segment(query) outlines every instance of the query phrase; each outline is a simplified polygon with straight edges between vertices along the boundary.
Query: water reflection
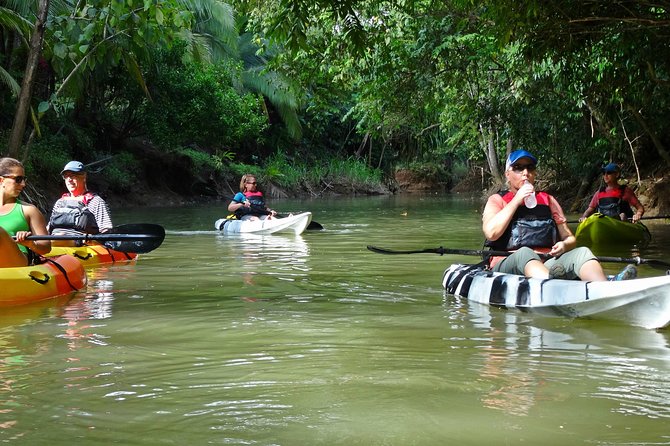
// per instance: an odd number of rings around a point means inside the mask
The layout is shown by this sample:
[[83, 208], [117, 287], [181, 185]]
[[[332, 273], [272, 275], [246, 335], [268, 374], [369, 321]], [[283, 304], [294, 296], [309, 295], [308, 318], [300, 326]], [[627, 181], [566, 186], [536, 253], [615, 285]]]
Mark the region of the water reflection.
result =
[[245, 293], [242, 298], [246, 300], [266, 299], [272, 297], [273, 293], [269, 290], [263, 289], [269, 280], [278, 280], [288, 283], [298, 283], [307, 279], [310, 270], [309, 263], [310, 249], [303, 236], [289, 234], [283, 235], [223, 234], [216, 236], [217, 250], [229, 254], [226, 260], [232, 273], [236, 272], [246, 286]]
[[[668, 333], [585, 320], [567, 320], [525, 314], [473, 303], [468, 306], [468, 314], [473, 325], [483, 333], [479, 340], [481, 344], [478, 351], [481, 358], [481, 380], [490, 389], [481, 396], [484, 407], [519, 416], [527, 416], [537, 404], [549, 401], [564, 402], [568, 397], [560, 387], [569, 385], [580, 391], [578, 398], [610, 400], [616, 404], [611, 409], [612, 413], [631, 414], [655, 418], [670, 418], [670, 409], [667, 404], [670, 399], [670, 378], [665, 371], [670, 363], [670, 345]], [[588, 384], [594, 380], [594, 387]]]

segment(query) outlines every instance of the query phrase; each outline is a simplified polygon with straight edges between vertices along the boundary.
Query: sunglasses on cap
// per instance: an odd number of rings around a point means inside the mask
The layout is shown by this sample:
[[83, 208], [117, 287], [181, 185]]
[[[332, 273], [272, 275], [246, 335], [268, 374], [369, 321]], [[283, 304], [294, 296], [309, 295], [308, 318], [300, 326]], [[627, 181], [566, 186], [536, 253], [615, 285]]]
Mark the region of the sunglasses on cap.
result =
[[515, 164], [511, 165], [511, 169], [515, 172], [519, 173], [524, 171], [525, 169], [529, 172], [534, 172], [536, 169], [536, 165], [531, 163], [527, 164]]
[[25, 183], [27, 182], [27, 178], [26, 176], [6, 175], [2, 175], [3, 178], [9, 178], [13, 179], [16, 183]]

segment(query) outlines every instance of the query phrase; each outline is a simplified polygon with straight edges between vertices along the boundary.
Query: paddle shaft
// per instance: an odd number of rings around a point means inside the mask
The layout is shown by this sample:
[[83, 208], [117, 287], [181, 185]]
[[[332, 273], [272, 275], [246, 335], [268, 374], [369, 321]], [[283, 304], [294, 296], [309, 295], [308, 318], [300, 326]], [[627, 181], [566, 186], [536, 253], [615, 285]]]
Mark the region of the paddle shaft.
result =
[[115, 251], [131, 253], [147, 253], [159, 247], [162, 243], [165, 237], [165, 231], [162, 226], [155, 224], [126, 224], [112, 228], [108, 233], [94, 234], [70, 235], [32, 235], [25, 238], [29, 240], [52, 240], [89, 241], [96, 241], [101, 243], [106, 247]]
[[[440, 247], [436, 248], [429, 248], [420, 250], [400, 251], [395, 251], [368, 245], [367, 249], [373, 252], [383, 254], [403, 254], [426, 253], [463, 255], [486, 257], [510, 256], [513, 252], [508, 251], [480, 250], [453, 249]], [[640, 264], [647, 264], [651, 266], [656, 266], [664, 268], [670, 268], [670, 263], [660, 260], [648, 259], [637, 257], [628, 258], [620, 257], [608, 257], [604, 256], [597, 259], [602, 262]], [[540, 257], [546, 260], [553, 257], [547, 254], [537, 253]]]
[[115, 241], [156, 239], [157, 235], [147, 234], [87, 234], [83, 235], [32, 235], [25, 238], [28, 240], [60, 240], [83, 241]]
[[[656, 216], [642, 217], [638, 220], [645, 220], [664, 219], [670, 219], [670, 215], [662, 215], [660, 216]], [[580, 221], [578, 220], [570, 220], [565, 223], [571, 224], [580, 223]], [[632, 219], [628, 219], [625, 221], [632, 221]]]

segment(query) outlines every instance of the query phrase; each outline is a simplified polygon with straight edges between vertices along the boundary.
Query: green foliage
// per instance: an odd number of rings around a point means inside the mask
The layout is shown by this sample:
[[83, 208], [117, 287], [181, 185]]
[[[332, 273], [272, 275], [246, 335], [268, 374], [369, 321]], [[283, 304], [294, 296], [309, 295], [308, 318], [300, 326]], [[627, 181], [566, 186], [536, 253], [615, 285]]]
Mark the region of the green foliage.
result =
[[[670, 47], [667, 43], [668, 8], [638, 0], [624, 2], [564, 0], [556, 2], [497, 0], [469, 0], [380, 2], [376, 0], [241, 0], [225, 3], [215, 0], [160, 0], [141, 2], [93, 0], [53, 3], [44, 48], [50, 76], [37, 91], [33, 109], [45, 114], [44, 134], [57, 131], [68, 135], [70, 147], [63, 147], [64, 153], [114, 152], [133, 136], [147, 139], [153, 147], [187, 156], [194, 169], [213, 169], [224, 174], [231, 170], [241, 175], [251, 162], [260, 166], [254, 173], [281, 186], [320, 181], [340, 174], [348, 178], [376, 179], [376, 166], [389, 173], [397, 165], [408, 165], [424, 173], [455, 178], [477, 165], [485, 165], [492, 176], [504, 159], [508, 146], [528, 148], [541, 158], [542, 166], [556, 172], [556, 181], [570, 185], [606, 160], [638, 164], [657, 167], [660, 158], [670, 165], [670, 83]], [[28, 2], [11, 1], [12, 14], [0, 9], [0, 32], [25, 36], [32, 18]], [[18, 80], [26, 46], [10, 47], [9, 43], [0, 49], [0, 72], [4, 83], [11, 77]], [[11, 124], [11, 95], [3, 91], [0, 123]], [[40, 146], [36, 155], [49, 160]]]
[[113, 185], [112, 190], [118, 193], [128, 193], [132, 191], [135, 186], [139, 183], [142, 173], [142, 166], [140, 161], [135, 158], [132, 153], [122, 152], [116, 155], [102, 166], [102, 171], [106, 181]]
[[231, 152], [218, 152], [214, 154], [210, 154], [202, 151], [190, 148], [179, 148], [174, 150], [174, 153], [190, 158], [191, 164], [196, 172], [198, 171], [209, 170], [217, 172], [225, 172], [228, 168], [228, 163], [234, 159], [234, 154]]
[[152, 101], [144, 103], [140, 111], [141, 118], [152, 140], [168, 149], [191, 145], [211, 151], [230, 151], [237, 152], [254, 146], [262, 140], [262, 133], [268, 124], [261, 110], [263, 100], [252, 94], [240, 95], [233, 87], [232, 79], [240, 68], [233, 65], [221, 63], [215, 66], [190, 63], [182, 63], [172, 54], [167, 54], [158, 61], [154, 71], [147, 76], [151, 87]]
[[252, 174], [256, 176], [262, 183], [264, 178], [263, 174], [263, 170], [260, 166], [242, 163], [232, 162], [229, 166], [233, 177], [238, 181], [245, 174]]
[[62, 135], [48, 135], [35, 141], [32, 146], [31, 155], [26, 166], [27, 170], [35, 172], [39, 172], [41, 177], [51, 180], [56, 181], [60, 180], [60, 173], [64, 165], [73, 159], [72, 149], [68, 138]]
[[[56, 93], [62, 92], [77, 99], [86, 89], [91, 87], [90, 80], [100, 84], [106, 76], [107, 72], [117, 67], [126, 67], [131, 79], [144, 87], [144, 82], [137, 67], [141, 60], [148, 60], [148, 48], [167, 45], [185, 29], [191, 28], [193, 15], [175, 0], [158, 0], [144, 3], [144, 7], [138, 8], [131, 2], [100, 0], [90, 0], [82, 4], [78, 3], [73, 7], [63, 6], [59, 13], [50, 15], [47, 40], [50, 44], [45, 48], [44, 55], [51, 62], [51, 66], [64, 82]], [[57, 96], [52, 96], [52, 102]]]
[[382, 182], [382, 172], [376, 169], [369, 168], [364, 162], [351, 158], [332, 158], [328, 160], [321, 160], [318, 166], [301, 159], [290, 157], [283, 152], [278, 151], [267, 159], [261, 166], [238, 163], [231, 163], [230, 167], [236, 178], [240, 178], [243, 174], [248, 173], [254, 174], [261, 183], [271, 182], [277, 185], [290, 190], [301, 190], [305, 187], [320, 185], [324, 183], [347, 184], [353, 189], [374, 187]]
[[368, 167], [364, 162], [351, 158], [332, 158], [319, 166], [314, 166], [298, 159], [290, 158], [283, 152], [277, 152], [265, 162], [263, 172], [263, 177], [287, 188], [295, 188], [304, 183], [309, 184], [319, 184], [325, 182], [347, 183], [357, 185], [375, 185], [380, 183], [382, 175], [380, 171]]
[[344, 180], [353, 184], [376, 185], [381, 183], [382, 179], [382, 172], [377, 169], [370, 168], [367, 164], [359, 160], [351, 158], [345, 159], [333, 159], [329, 162], [324, 170], [325, 174], [315, 173], [313, 180], [316, 182], [321, 179], [335, 181], [339, 179], [340, 181]]
[[284, 152], [276, 152], [267, 159], [264, 164], [263, 175], [264, 178], [285, 187], [294, 186], [299, 185], [302, 180], [309, 171], [303, 163], [297, 163], [295, 159], [290, 159]]
[[[586, 174], [605, 157], [631, 162], [631, 147], [639, 163], [656, 163], [658, 153], [668, 164], [670, 93], [667, 80], [670, 75], [670, 47], [667, 43], [668, 9], [640, 1], [621, 2], [564, 0], [556, 2], [498, 0], [429, 2], [420, 1], [382, 2], [363, 0], [323, 0], [319, 2], [268, 0], [250, 14], [261, 29], [287, 42], [292, 50], [281, 59], [310, 92], [307, 112], [311, 114], [308, 126], [320, 127], [322, 145], [352, 151], [365, 142], [369, 162], [395, 163], [416, 160], [427, 163], [449, 156], [488, 163], [491, 173], [504, 159], [508, 144], [530, 148], [567, 182]], [[346, 16], [350, 15], [355, 29], [364, 33], [364, 46], [359, 38], [346, 38]], [[341, 135], [342, 123], [355, 125], [355, 131]], [[264, 9], [272, 10], [271, 19], [262, 16]], [[305, 135], [318, 138], [310, 127]]]

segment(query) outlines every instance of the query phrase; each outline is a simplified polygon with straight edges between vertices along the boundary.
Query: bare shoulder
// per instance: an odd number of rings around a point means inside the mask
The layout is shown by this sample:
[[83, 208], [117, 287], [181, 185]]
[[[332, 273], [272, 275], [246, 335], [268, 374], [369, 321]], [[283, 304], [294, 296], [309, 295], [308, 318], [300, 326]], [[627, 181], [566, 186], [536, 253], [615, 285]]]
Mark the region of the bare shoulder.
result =
[[22, 203], [22, 208], [24, 216], [29, 220], [35, 220], [42, 221], [44, 220], [44, 216], [42, 213], [35, 205], [27, 203]]
[[505, 206], [505, 202], [503, 198], [498, 194], [494, 194], [489, 196], [487, 200], [485, 205], [485, 209], [492, 209], [496, 210], [496, 211], [501, 209]]
[[22, 201], [21, 203], [24, 214], [36, 212], [40, 212], [38, 208], [35, 205], [28, 203]]

